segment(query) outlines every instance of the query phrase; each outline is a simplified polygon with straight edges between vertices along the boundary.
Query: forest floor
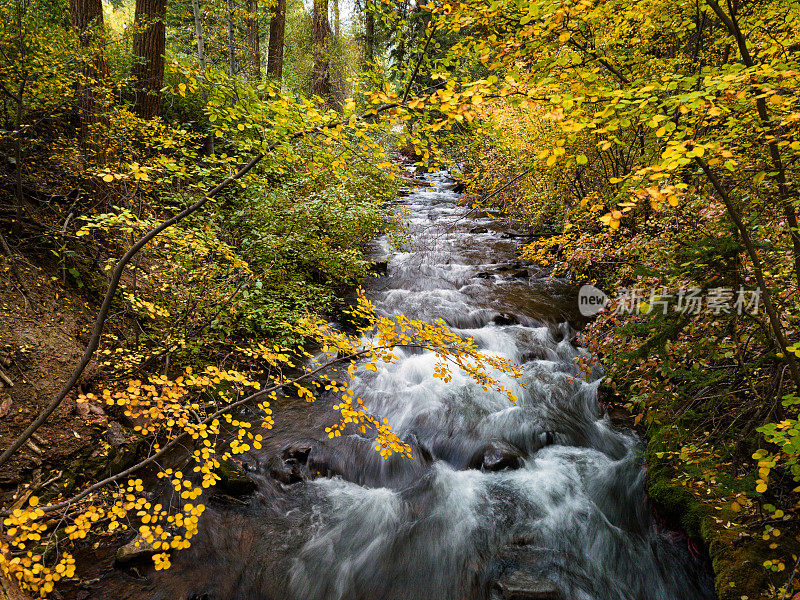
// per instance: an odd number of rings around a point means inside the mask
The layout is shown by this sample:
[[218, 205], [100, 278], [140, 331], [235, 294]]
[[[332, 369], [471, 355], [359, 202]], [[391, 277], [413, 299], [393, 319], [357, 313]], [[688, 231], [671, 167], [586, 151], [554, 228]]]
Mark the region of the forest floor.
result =
[[[47, 404], [54, 398], [81, 358], [95, 311], [78, 290], [61, 284], [55, 268], [35, 265], [25, 258], [15, 254], [13, 268], [8, 256], [0, 257], [0, 366], [5, 377], [0, 390], [0, 447], [8, 447]], [[100, 375], [97, 368], [91, 363], [76, 387], [48, 420], [4, 467], [0, 475], [0, 496], [5, 500], [11, 495], [13, 504], [20, 504], [35, 491], [40, 494], [50, 478], [50, 470], [61, 469], [78, 453], [102, 435], [101, 430], [108, 425], [107, 417], [78, 408], [75, 399], [82, 386]]]

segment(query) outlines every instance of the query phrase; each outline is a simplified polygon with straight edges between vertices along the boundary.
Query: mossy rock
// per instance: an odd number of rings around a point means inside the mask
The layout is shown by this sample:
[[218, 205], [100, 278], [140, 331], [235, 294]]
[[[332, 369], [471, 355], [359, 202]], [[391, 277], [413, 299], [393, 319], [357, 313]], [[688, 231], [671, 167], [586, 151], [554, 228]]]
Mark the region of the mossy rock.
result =
[[238, 497], [254, 492], [257, 486], [255, 482], [247, 476], [243, 469], [238, 465], [231, 461], [220, 461], [220, 466], [214, 471], [220, 478], [215, 487], [219, 490], [233, 497]]
[[739, 600], [743, 597], [753, 600], [764, 598], [771, 577], [762, 565], [769, 555], [768, 545], [757, 538], [751, 538], [738, 545], [736, 532], [723, 528], [714, 518], [725, 519], [724, 510], [712, 516], [707, 508], [688, 489], [676, 482], [677, 471], [668, 458], [659, 458], [657, 453], [680, 451], [680, 436], [676, 428], [664, 426], [653, 430], [645, 453], [648, 467], [646, 488], [649, 500], [658, 513], [670, 523], [681, 528], [690, 537], [703, 543], [708, 550], [712, 565], [715, 589], [719, 600]]
[[110, 475], [115, 475], [131, 467], [137, 463], [139, 459], [139, 455], [144, 441], [142, 438], [138, 440], [116, 449], [108, 465]]

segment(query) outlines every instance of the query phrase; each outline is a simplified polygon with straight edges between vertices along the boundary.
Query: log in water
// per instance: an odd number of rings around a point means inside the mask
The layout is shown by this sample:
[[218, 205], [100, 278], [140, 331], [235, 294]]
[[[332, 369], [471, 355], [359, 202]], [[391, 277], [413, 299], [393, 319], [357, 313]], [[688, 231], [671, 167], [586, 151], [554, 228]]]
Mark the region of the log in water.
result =
[[323, 429], [336, 418], [325, 398], [312, 405], [287, 402], [275, 412], [276, 425], [264, 450], [247, 457], [259, 489], [244, 505], [219, 499], [211, 504], [191, 548], [175, 557], [173, 569], [134, 580], [116, 574], [103, 586], [106, 597], [334, 600], [446, 599], [685, 600], [713, 598], [712, 582], [702, 561], [690, 553], [684, 536], [664, 529], [654, 520], [644, 494], [643, 445], [634, 433], [614, 427], [596, 399], [602, 371], [596, 366], [587, 377], [574, 360], [585, 351], [573, 345], [569, 326], [562, 319], [577, 308], [568, 286], [539, 278], [516, 260], [519, 240], [500, 220], [477, 216], [460, 204], [446, 173], [439, 173], [402, 200], [410, 235], [407, 249], [392, 249], [384, 239], [375, 248], [387, 262], [387, 273], [368, 292], [380, 314], [444, 320], [454, 329], [475, 339], [482, 349], [524, 365], [523, 387], [511, 378], [503, 382], [520, 398], [513, 406], [504, 395], [485, 390], [460, 373], [449, 384], [432, 376], [436, 359], [431, 353], [397, 349], [395, 362], [358, 376], [350, 385], [374, 414], [388, 418], [396, 432], [413, 446], [415, 458], [381, 459], [368, 438], [354, 435], [328, 440]]

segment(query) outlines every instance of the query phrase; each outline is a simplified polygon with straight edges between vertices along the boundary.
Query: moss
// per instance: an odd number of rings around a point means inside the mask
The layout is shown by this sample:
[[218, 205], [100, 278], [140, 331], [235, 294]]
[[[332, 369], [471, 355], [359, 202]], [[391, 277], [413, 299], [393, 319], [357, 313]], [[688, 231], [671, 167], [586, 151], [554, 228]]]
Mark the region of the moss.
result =
[[677, 470], [666, 456], [660, 458], [659, 453], [680, 451], [681, 442], [680, 432], [675, 426], [661, 426], [653, 430], [647, 446], [646, 459], [648, 467], [646, 488], [649, 499], [658, 514], [673, 526], [679, 527], [689, 536], [707, 548], [715, 579], [715, 587], [719, 600], [740, 600], [744, 597], [753, 600], [764, 598], [770, 582], [770, 574], [762, 567], [764, 560], [774, 555], [769, 552], [768, 543], [754, 537], [737, 538], [737, 533], [721, 526], [717, 519], [725, 520], [733, 515], [726, 515], [724, 511], [718, 511], [713, 515], [708, 507], [699, 501], [693, 493], [676, 481]]
[[257, 487], [254, 481], [247, 476], [241, 467], [237, 465], [232, 461], [220, 461], [220, 466], [214, 471], [220, 478], [216, 485], [216, 488], [234, 497], [245, 495], [254, 491]]
[[110, 475], [115, 475], [129, 468], [138, 462], [141, 449], [142, 449], [144, 441], [142, 438], [132, 443], [122, 446], [114, 451], [108, 465]]
[[709, 526], [706, 530], [710, 556], [715, 577], [715, 587], [719, 600], [739, 600], [745, 595], [751, 600], [756, 600], [767, 597], [765, 592], [768, 588], [769, 576], [762, 564], [766, 554], [759, 544], [750, 542], [737, 548], [733, 536], [727, 536], [717, 528]]

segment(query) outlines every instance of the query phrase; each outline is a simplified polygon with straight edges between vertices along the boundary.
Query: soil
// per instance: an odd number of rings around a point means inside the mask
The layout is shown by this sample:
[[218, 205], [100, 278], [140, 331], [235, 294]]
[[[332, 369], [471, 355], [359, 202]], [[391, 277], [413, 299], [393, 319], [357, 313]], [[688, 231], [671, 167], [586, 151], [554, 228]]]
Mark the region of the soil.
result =
[[[95, 311], [69, 281], [63, 284], [56, 268], [37, 265], [18, 254], [13, 257], [15, 269], [5, 254], [0, 254], [0, 378], [10, 380], [0, 382], [0, 448], [7, 448], [56, 395], [82, 356]], [[99, 376], [99, 370], [91, 363], [79, 384], [46, 422], [11, 460], [0, 468], [0, 504], [22, 503], [28, 495], [46, 493], [53, 477], [69, 460], [93, 445], [107, 424], [107, 418], [101, 414], [78, 409], [75, 401], [77, 394]]]

